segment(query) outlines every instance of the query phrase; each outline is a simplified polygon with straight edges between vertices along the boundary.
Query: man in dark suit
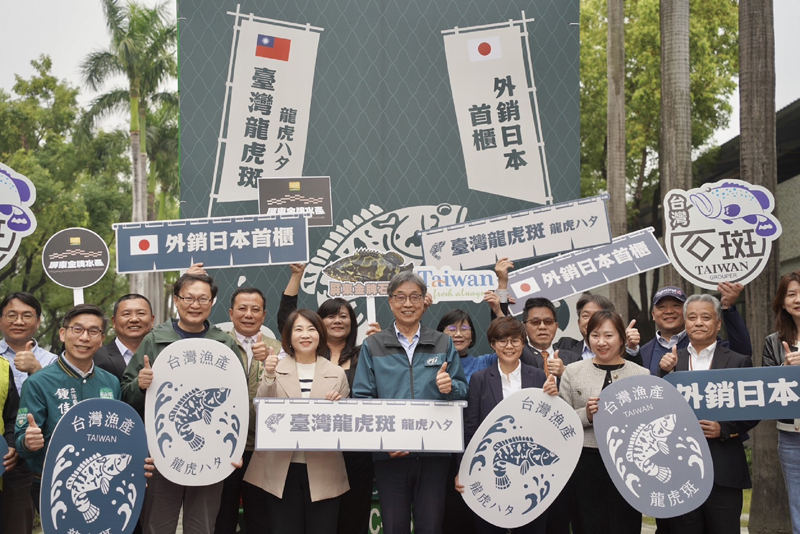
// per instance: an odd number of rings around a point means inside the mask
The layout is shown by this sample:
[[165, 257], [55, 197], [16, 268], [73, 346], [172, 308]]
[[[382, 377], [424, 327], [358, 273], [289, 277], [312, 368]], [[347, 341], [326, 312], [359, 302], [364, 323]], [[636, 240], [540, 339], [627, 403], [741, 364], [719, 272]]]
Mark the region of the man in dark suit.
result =
[[143, 338], [152, 330], [154, 319], [150, 302], [147, 298], [139, 294], [126, 294], [118, 299], [115, 303], [113, 311], [112, 322], [116, 337], [112, 342], [99, 348], [94, 357], [94, 363], [99, 367], [113, 374], [121, 381], [125, 368], [138, 348]]
[[543, 370], [547, 375], [552, 374], [560, 379], [566, 365], [580, 360], [580, 356], [566, 349], [560, 349], [552, 343], [558, 331], [557, 313], [554, 304], [546, 298], [531, 298], [526, 301], [522, 316], [526, 331], [528, 342], [523, 348], [522, 361]]
[[[703, 533], [716, 534], [738, 532], [743, 500], [743, 489], [752, 487], [743, 444], [747, 434], [759, 421], [731, 421], [721, 422], [701, 420], [700, 424], [707, 439], [714, 466], [714, 484], [710, 495], [703, 505], [689, 513], [670, 519], [670, 531], [685, 534]], [[684, 305], [684, 312], [686, 332], [689, 342], [687, 348], [679, 349], [675, 346], [660, 361], [660, 375], [664, 376], [670, 372], [751, 367], [750, 357], [732, 351], [719, 343], [717, 336], [722, 324], [722, 309], [719, 300], [707, 293], [689, 296]]]

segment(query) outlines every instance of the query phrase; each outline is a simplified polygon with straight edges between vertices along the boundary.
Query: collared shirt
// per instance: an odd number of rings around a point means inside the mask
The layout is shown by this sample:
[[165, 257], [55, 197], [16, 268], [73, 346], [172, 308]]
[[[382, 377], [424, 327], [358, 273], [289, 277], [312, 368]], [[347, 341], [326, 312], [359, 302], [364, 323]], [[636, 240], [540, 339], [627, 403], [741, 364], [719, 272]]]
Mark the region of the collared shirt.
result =
[[401, 333], [397, 327], [395, 321], [394, 327], [398, 340], [405, 351], [408, 357], [409, 363], [413, 363], [413, 356], [415, 348], [418, 343], [420, 338], [421, 327], [419, 324], [416, 332], [410, 341]]
[[84, 372], [76, 367], [69, 361], [64, 352], [62, 352], [63, 360], [66, 365], [74, 372], [80, 377], [85, 379], [93, 373], [94, 369], [94, 365], [93, 360], [91, 366], [88, 372]]
[[521, 380], [521, 364], [519, 361], [515, 370], [508, 374], [504, 373], [498, 359], [498, 369], [500, 373], [503, 397], [504, 399], [516, 392], [522, 389]]
[[690, 355], [690, 370], [709, 370], [717, 343], [716, 341], [708, 347], [702, 350], [698, 354], [694, 347], [690, 344], [688, 347], [688, 351]]
[[[5, 340], [0, 340], [0, 355], [9, 361], [11, 365], [18, 393], [21, 392], [22, 385], [28, 377], [28, 374], [17, 370], [14, 364], [14, 360], [16, 353], [7, 343]], [[41, 348], [36, 340], [33, 340], [35, 345], [32, 351], [37, 360], [43, 368], [53, 363], [58, 359], [57, 355], [51, 353]]]
[[582, 359], [585, 360], [594, 358], [595, 356], [593, 352], [590, 348], [588, 344], [584, 340], [583, 347], [581, 354]]
[[125, 362], [126, 366], [130, 361], [134, 353], [121, 342], [118, 337], [115, 340], [116, 345]]
[[663, 337], [659, 331], [656, 332], [656, 340], [660, 345], [668, 350], [671, 350], [673, 346], [677, 345], [686, 335], [686, 331], [685, 330], [675, 335], [671, 336], [668, 340]]
[[236, 337], [240, 344], [244, 347], [247, 357], [247, 369], [249, 370], [252, 363], [253, 356], [252, 347], [255, 342], [256, 337], [249, 336], [245, 336], [234, 329]]

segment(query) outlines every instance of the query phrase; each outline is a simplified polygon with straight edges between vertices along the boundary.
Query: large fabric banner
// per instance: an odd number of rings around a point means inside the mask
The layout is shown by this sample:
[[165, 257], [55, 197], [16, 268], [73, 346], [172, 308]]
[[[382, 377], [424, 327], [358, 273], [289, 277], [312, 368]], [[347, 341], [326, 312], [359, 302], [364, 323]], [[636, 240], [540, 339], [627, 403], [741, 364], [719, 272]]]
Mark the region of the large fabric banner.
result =
[[256, 20], [241, 20], [236, 39], [235, 54], [231, 55], [232, 69], [230, 101], [226, 90], [227, 122], [223, 122], [220, 140], [225, 146], [217, 200], [222, 202], [258, 199], [257, 180], [263, 177], [293, 177], [302, 175], [310, 112], [311, 96], [319, 37], [319, 33], [270, 24]]
[[453, 35], [445, 35], [444, 40], [450, 83], [470, 189], [543, 204], [553, 203], [549, 185], [546, 181], [546, 162], [544, 158], [544, 148], [534, 122], [534, 110], [531, 100], [535, 95], [535, 86], [529, 86], [523, 49], [527, 51], [527, 32], [524, 28], [525, 21], [519, 21], [520, 26], [499, 27], [478, 31], [458, 27]]

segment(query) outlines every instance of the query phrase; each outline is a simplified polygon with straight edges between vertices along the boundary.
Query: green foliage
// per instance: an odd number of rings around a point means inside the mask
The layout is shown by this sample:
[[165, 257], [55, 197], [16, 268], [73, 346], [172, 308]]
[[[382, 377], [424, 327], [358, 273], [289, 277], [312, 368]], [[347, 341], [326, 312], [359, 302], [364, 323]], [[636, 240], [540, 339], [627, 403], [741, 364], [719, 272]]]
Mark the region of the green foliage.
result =
[[115, 275], [114, 268], [112, 223], [130, 220], [130, 161], [127, 155], [128, 138], [126, 132], [100, 133], [86, 137], [79, 144], [73, 140], [82, 113], [76, 102], [77, 90], [52, 76], [50, 58], [44, 57], [32, 62], [36, 71], [29, 81], [18, 78], [14, 88], [15, 97], [0, 91], [0, 160], [31, 180], [36, 188], [37, 199], [32, 208], [37, 220], [37, 229], [34, 234], [23, 239], [16, 257], [0, 271], [0, 295], [19, 290], [32, 292], [43, 304], [43, 324], [38, 338], [44, 346], [59, 346], [57, 324], [73, 303], [72, 290], [60, 287], [47, 278], [42, 267], [42, 250], [46, 242], [54, 233], [69, 227], [85, 227], [98, 233], [112, 249], [111, 268], [99, 283], [85, 290], [84, 301], [100, 305], [109, 310], [116, 296], [127, 293], [127, 277]]
[[[640, 228], [639, 213], [657, 188], [659, 181], [657, 160], [660, 132], [660, 35], [659, 0], [627, 0], [625, 4], [626, 119], [628, 195], [632, 202], [628, 209], [629, 227]], [[698, 149], [706, 145], [715, 131], [727, 124], [731, 111], [728, 100], [735, 90], [738, 71], [738, 5], [736, 0], [690, 0], [690, 84], [692, 112], [692, 148]], [[606, 124], [607, 82], [606, 78], [607, 0], [581, 0], [581, 180], [582, 196], [590, 196], [606, 189]]]

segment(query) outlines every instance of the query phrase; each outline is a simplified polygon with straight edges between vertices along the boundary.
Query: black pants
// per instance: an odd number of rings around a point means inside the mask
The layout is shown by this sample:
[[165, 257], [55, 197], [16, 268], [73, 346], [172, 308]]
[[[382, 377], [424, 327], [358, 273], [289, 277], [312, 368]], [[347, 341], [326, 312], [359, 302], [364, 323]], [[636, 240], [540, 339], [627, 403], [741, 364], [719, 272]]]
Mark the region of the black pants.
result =
[[454, 480], [458, 473], [460, 465], [459, 458], [460, 454], [453, 454], [450, 458], [450, 464], [445, 486], [445, 519], [443, 527], [443, 534], [476, 534], [475, 514], [469, 507], [460, 493], [455, 490]]
[[219, 511], [216, 519], [214, 534], [236, 534], [239, 517], [239, 505], [241, 501], [244, 512], [244, 524], [246, 533], [263, 534], [268, 534], [268, 523], [265, 500], [263, 491], [256, 491], [256, 487], [243, 481], [245, 473], [252, 457], [253, 451], [245, 451], [243, 455], [243, 468], [235, 469], [224, 481]]
[[[33, 474], [28, 468], [26, 461], [20, 458], [14, 469], [3, 474], [2, 509], [2, 523], [0, 523], [0, 531], [10, 534], [14, 533], [29, 534], [33, 528], [34, 509], [32, 491]], [[38, 491], [36, 503], [38, 507]]]
[[[287, 475], [282, 499], [265, 492], [266, 505], [269, 522], [270, 534], [336, 534], [339, 508], [339, 497], [312, 502], [306, 464], [300, 463], [291, 463]], [[257, 531], [251, 534], [261, 534]]]
[[445, 489], [450, 460], [450, 456], [440, 456], [420, 455], [374, 461], [376, 483], [378, 487], [384, 534], [408, 534], [411, 530], [411, 517], [413, 504], [414, 526], [416, 534], [441, 534], [444, 519]]
[[338, 524], [338, 534], [368, 534], [374, 481], [374, 472], [372, 456], [372, 452], [345, 452], [343, 453], [350, 489], [340, 496]]
[[740, 519], [743, 502], [743, 489], [725, 487], [714, 484], [707, 500], [698, 508], [684, 515], [675, 517], [669, 520], [671, 532], [678, 532], [682, 534], [736, 534], [740, 532]]

